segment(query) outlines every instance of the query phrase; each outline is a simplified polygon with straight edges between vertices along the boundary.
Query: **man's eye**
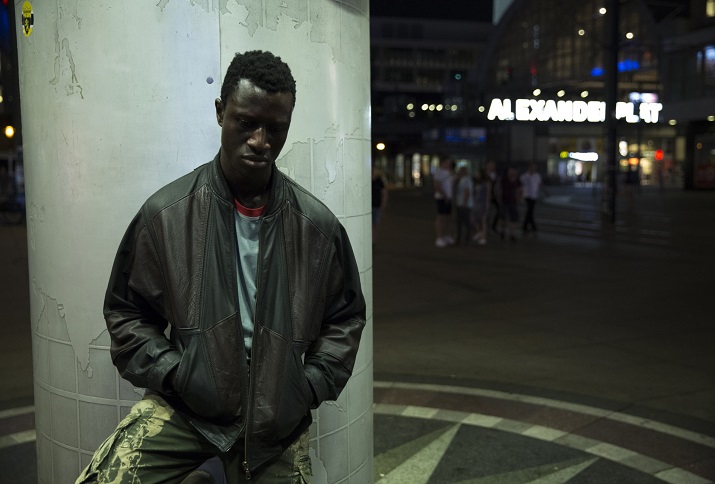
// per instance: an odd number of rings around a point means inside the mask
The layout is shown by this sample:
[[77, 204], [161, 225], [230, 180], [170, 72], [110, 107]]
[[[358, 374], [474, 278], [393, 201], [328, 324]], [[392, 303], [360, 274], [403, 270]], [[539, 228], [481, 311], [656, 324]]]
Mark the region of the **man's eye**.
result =
[[246, 119], [240, 118], [238, 118], [238, 125], [243, 129], [255, 129], [258, 127], [258, 123], [254, 121]]
[[268, 131], [274, 133], [280, 133], [285, 132], [288, 128], [288, 126], [284, 124], [277, 124], [273, 125], [268, 125], [267, 128]]

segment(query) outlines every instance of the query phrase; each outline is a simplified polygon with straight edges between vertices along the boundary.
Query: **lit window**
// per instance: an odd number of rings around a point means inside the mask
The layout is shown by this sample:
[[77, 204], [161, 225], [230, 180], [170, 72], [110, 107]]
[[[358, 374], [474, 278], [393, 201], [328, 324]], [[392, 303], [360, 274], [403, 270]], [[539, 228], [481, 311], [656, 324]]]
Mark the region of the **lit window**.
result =
[[715, 17], [715, 0], [707, 0], [706, 3], [706, 16], [709, 17]]

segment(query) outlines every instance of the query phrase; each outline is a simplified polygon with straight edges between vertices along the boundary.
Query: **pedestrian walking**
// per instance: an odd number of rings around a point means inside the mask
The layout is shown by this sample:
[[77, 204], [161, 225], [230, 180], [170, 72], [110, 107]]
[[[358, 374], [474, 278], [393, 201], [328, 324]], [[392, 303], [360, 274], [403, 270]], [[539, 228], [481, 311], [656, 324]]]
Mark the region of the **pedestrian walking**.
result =
[[489, 227], [487, 223], [487, 219], [492, 197], [492, 186], [486, 170], [482, 169], [474, 176], [474, 201], [472, 215], [475, 230], [475, 234], [473, 238], [479, 245], [485, 245], [487, 242]]
[[493, 231], [497, 232], [497, 227], [501, 217], [502, 212], [499, 200], [497, 196], [499, 180], [499, 177], [497, 173], [495, 162], [489, 161], [486, 166], [486, 171], [488, 178], [488, 182], [490, 186], [490, 205], [489, 210], [491, 211], [492, 215], [491, 227]]
[[522, 186], [516, 168], [510, 167], [507, 171], [506, 175], [500, 179], [500, 183], [497, 185], [498, 199], [501, 210], [501, 219], [502, 223], [500, 236], [503, 240], [507, 231], [511, 242], [516, 241], [516, 226], [519, 218], [518, 213], [518, 202], [521, 197]]
[[522, 227], [524, 235], [530, 230], [535, 232], [538, 230], [536, 225], [534, 216], [535, 208], [538, 199], [542, 188], [542, 179], [539, 173], [537, 172], [535, 163], [531, 163], [527, 171], [521, 175], [520, 179], [523, 189], [523, 195], [526, 205], [526, 213]]
[[467, 166], [461, 166], [458, 171], [458, 176], [455, 196], [457, 216], [456, 227], [456, 244], [461, 245], [463, 240], [466, 246], [471, 241], [472, 221], [472, 210], [474, 205], [473, 182], [468, 173]]
[[372, 200], [372, 243], [374, 249], [377, 242], [379, 226], [388, 202], [388, 190], [384, 179], [381, 172], [373, 166], [372, 173], [372, 192], [371, 196]]
[[454, 163], [448, 158], [444, 158], [440, 161], [440, 165], [436, 170], [434, 176], [434, 196], [437, 212], [435, 222], [436, 239], [435, 243], [436, 247], [441, 248], [454, 244], [454, 239], [451, 233], [452, 204], [454, 179], [452, 167]]

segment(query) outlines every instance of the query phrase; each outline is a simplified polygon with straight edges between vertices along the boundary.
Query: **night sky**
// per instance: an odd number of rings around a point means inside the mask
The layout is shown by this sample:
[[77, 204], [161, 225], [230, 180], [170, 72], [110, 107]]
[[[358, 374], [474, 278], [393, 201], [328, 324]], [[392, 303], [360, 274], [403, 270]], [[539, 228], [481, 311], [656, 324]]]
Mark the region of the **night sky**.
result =
[[449, 20], [480, 21], [492, 22], [492, 0], [377, 0], [370, 3], [370, 15], [376, 17], [394, 17], [427, 18]]

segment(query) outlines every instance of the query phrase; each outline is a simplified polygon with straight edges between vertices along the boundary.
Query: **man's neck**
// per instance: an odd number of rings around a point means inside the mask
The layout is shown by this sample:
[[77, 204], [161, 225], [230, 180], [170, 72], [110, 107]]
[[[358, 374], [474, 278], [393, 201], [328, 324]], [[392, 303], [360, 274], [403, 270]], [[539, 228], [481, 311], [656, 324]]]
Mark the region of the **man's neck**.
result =
[[231, 187], [232, 194], [237, 201], [242, 205], [249, 208], [256, 208], [264, 206], [267, 204], [269, 196], [269, 184], [261, 188], [249, 187]]

